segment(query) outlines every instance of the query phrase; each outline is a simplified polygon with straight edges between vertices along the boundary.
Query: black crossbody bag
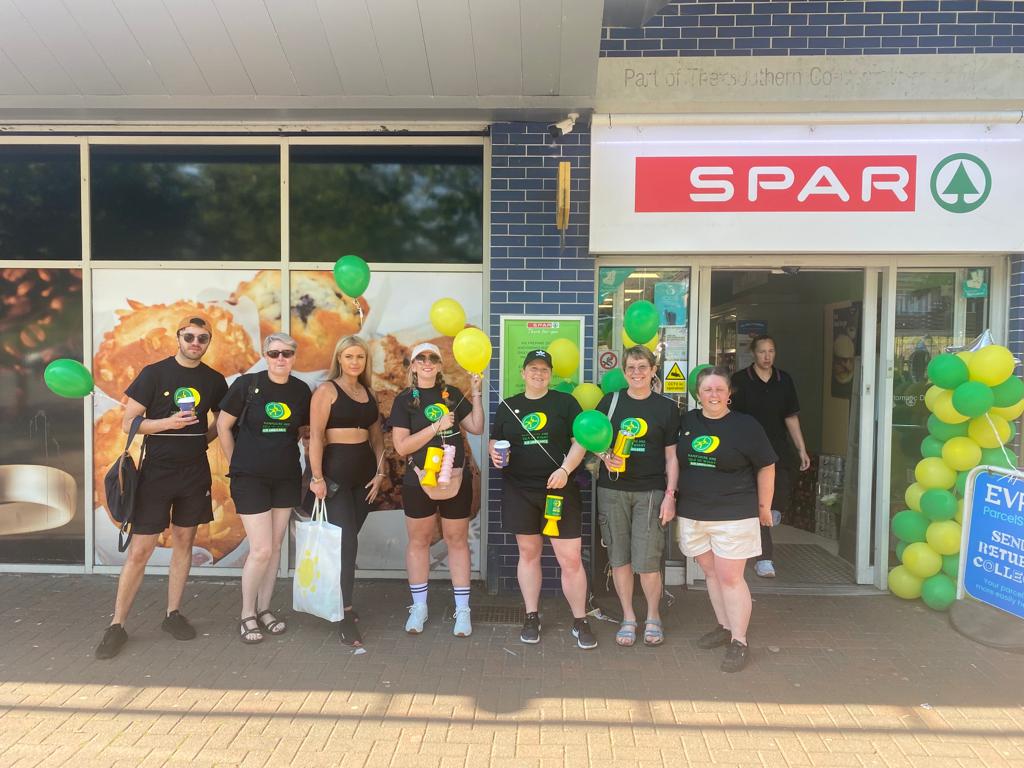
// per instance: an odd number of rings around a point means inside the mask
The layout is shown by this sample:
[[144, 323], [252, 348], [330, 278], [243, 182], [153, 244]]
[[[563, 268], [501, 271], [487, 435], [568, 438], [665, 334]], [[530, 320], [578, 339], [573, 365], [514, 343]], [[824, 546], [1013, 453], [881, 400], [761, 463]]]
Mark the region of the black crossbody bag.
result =
[[107, 472], [104, 479], [104, 487], [108, 510], [115, 521], [120, 524], [118, 539], [118, 552], [124, 552], [128, 548], [132, 535], [132, 522], [135, 514], [137, 489], [146, 446], [146, 441], [144, 436], [138, 467], [130, 454], [130, 448], [145, 416], [139, 415], [132, 420], [124, 450]]

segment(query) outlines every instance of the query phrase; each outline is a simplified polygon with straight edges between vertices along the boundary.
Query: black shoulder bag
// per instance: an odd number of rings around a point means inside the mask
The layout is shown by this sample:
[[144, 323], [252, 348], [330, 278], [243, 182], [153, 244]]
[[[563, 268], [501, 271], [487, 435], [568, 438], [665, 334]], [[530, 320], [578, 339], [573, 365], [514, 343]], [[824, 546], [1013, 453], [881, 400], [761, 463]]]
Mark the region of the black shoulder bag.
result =
[[132, 523], [135, 513], [136, 495], [142, 463], [145, 453], [146, 442], [144, 438], [138, 467], [129, 452], [132, 443], [144, 418], [141, 414], [133, 419], [123, 453], [118, 458], [106, 473], [104, 483], [107, 507], [111, 515], [120, 525], [118, 537], [118, 552], [124, 552], [128, 548], [132, 535]]

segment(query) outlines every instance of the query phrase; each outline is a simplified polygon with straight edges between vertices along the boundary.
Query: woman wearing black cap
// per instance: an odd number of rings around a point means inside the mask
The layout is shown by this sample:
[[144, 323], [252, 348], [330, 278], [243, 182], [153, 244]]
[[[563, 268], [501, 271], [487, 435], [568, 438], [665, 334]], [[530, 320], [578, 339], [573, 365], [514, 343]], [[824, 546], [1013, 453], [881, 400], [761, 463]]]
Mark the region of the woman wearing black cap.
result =
[[[502, 518], [504, 531], [516, 534], [519, 553], [517, 574], [526, 609], [526, 618], [521, 634], [522, 643], [539, 643], [541, 627], [538, 610], [542, 582], [541, 557], [546, 508], [552, 496], [561, 498], [561, 516], [557, 523], [558, 533], [548, 534], [561, 570], [562, 589], [574, 616], [573, 634], [580, 649], [596, 648], [597, 640], [586, 618], [587, 581], [581, 558], [581, 530], [582, 508], [579, 488], [572, 476], [585, 455], [585, 449], [572, 438], [572, 425], [581, 408], [572, 395], [549, 389], [552, 372], [551, 357], [544, 349], [527, 353], [522, 370], [525, 392], [507, 398], [500, 404], [492, 425], [489, 451], [493, 465], [503, 470]], [[509, 441], [510, 445], [507, 465], [495, 447], [497, 440]]]

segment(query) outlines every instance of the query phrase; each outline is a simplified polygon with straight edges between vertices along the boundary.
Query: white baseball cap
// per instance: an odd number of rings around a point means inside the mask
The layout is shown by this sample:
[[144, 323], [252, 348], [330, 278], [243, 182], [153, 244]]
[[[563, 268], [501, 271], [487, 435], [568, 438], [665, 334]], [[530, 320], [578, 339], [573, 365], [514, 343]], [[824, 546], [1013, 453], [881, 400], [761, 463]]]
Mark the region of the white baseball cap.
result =
[[410, 354], [410, 362], [416, 359], [421, 354], [424, 352], [431, 352], [435, 354], [440, 358], [443, 358], [441, 352], [437, 346], [428, 342], [424, 342], [415, 346]]

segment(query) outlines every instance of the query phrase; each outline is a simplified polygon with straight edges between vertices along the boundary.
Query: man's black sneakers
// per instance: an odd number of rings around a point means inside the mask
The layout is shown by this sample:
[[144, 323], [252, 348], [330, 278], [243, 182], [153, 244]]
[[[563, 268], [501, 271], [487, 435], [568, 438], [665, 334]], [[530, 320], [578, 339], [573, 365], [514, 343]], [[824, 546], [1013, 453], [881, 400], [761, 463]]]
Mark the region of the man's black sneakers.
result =
[[101, 660], [109, 659], [115, 657], [120, 651], [127, 640], [127, 634], [122, 625], [118, 623], [108, 626], [105, 631], [101, 640], [94, 653], [94, 658]]
[[528, 644], [535, 644], [539, 643], [541, 626], [538, 612], [532, 612], [526, 614], [524, 624], [520, 636], [521, 642]]
[[748, 646], [737, 641], [733, 640], [727, 649], [725, 657], [720, 667], [721, 671], [730, 673], [740, 671], [747, 665], [749, 657], [749, 650]]
[[597, 647], [597, 640], [586, 618], [574, 619], [572, 634], [576, 638], [578, 647], [582, 649], [592, 649]]
[[175, 639], [182, 640], [190, 640], [196, 638], [196, 631], [184, 616], [178, 610], [174, 610], [162, 621], [161, 628], [165, 631], [172, 635]]

